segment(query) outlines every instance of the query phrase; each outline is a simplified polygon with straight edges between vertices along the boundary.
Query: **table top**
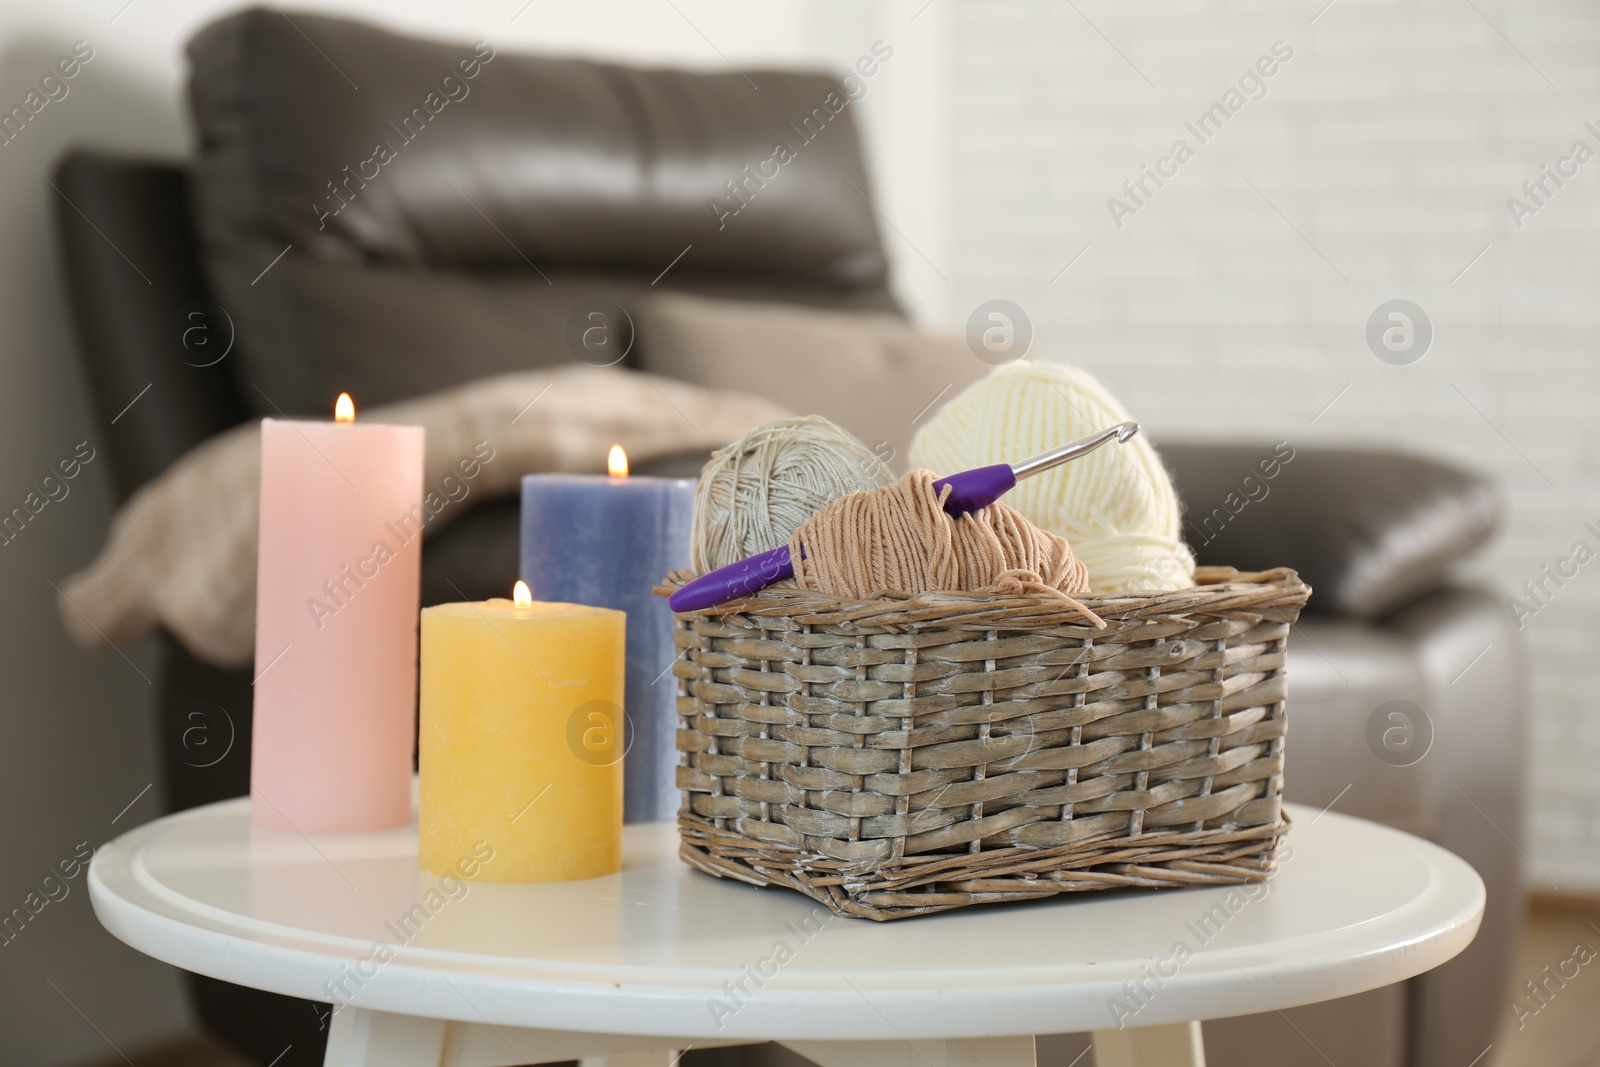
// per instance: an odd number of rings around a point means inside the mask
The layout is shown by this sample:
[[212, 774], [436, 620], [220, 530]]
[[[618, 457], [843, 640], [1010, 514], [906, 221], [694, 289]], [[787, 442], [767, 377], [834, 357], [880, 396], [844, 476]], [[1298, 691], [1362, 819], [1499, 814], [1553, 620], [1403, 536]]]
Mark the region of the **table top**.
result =
[[586, 881], [533, 886], [442, 880], [417, 870], [416, 826], [366, 834], [304, 836], [254, 828], [243, 798], [155, 820], [101, 848], [89, 869], [90, 898], [102, 924], [137, 950], [185, 969], [280, 993], [331, 1002], [330, 983], [342, 983], [339, 999], [362, 1008], [506, 1026], [689, 1038], [864, 1039], [995, 1037], [1217, 1018], [1337, 998], [1406, 979], [1441, 964], [1465, 948], [1477, 931], [1485, 900], [1483, 883], [1465, 862], [1432, 843], [1362, 820], [1290, 806], [1294, 822], [1273, 881], [1250, 886], [1078, 893], [1043, 901], [972, 908], [887, 923], [833, 917], [797, 892], [715, 879], [682, 865], [672, 824], [629, 825], [620, 874]]

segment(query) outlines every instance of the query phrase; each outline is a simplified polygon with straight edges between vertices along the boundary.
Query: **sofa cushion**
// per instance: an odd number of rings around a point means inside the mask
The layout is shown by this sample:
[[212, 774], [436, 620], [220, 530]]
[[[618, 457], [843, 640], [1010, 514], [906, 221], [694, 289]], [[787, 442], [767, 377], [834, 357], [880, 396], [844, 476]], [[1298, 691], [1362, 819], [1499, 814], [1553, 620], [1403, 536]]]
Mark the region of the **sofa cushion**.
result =
[[1373, 620], [1387, 615], [1439, 585], [1460, 561], [1488, 542], [1502, 519], [1502, 501], [1494, 486], [1482, 476], [1442, 462], [1386, 450], [1297, 447], [1283, 441], [1277, 445], [1163, 444], [1162, 455], [1173, 475], [1185, 512], [1184, 531], [1199, 564], [1232, 565], [1246, 570], [1291, 566], [1315, 589], [1307, 609]]
[[239, 354], [247, 380], [239, 382], [243, 400], [260, 414], [328, 414], [340, 392], [350, 392], [360, 408], [408, 399], [500, 373], [571, 363], [575, 358], [564, 343], [564, 321], [583, 301], [621, 297], [621, 287], [604, 279], [585, 279], [554, 286], [534, 277], [506, 273], [485, 277], [351, 264], [285, 256], [246, 304], [229, 303], [238, 326]]
[[851, 432], [889, 461], [905, 456], [920, 421], [991, 368], [973, 355], [962, 337], [919, 331], [898, 315], [878, 312], [823, 310], [780, 304], [720, 301], [665, 293], [641, 304], [638, 316], [641, 367], [663, 375], [767, 397], [801, 413], [824, 415]]
[[[350, 392], [360, 406], [397, 402], [509, 371], [585, 363], [637, 367], [640, 347], [637, 326], [642, 295], [653, 292], [646, 279], [590, 272], [550, 272], [550, 281], [525, 273], [466, 274], [350, 264], [286, 256], [260, 284], [261, 294], [234, 315], [244, 377], [238, 384], [244, 399], [258, 414], [328, 414], [340, 392]], [[715, 277], [697, 276], [683, 279], [687, 289], [744, 299], [761, 297], [824, 301], [847, 296], [753, 279], [739, 284]]]
[[[240, 388], [259, 413], [324, 411], [329, 390], [390, 399], [381, 378], [392, 373], [422, 390], [458, 384], [470, 376], [574, 360], [564, 338], [568, 319], [589, 301], [662, 286], [890, 309], [884, 257], [869, 204], [849, 186], [868, 191], [851, 105], [837, 80], [820, 74], [748, 71], [759, 92], [741, 74], [640, 70], [585, 61], [509, 54], [489, 44], [425, 42], [338, 18], [254, 8], [215, 22], [190, 41], [191, 99], [199, 142], [194, 174], [198, 224], [216, 300], [236, 320]], [[794, 156], [768, 178], [750, 177], [783, 141]], [[731, 216], [728, 182], [739, 181], [748, 207]]]

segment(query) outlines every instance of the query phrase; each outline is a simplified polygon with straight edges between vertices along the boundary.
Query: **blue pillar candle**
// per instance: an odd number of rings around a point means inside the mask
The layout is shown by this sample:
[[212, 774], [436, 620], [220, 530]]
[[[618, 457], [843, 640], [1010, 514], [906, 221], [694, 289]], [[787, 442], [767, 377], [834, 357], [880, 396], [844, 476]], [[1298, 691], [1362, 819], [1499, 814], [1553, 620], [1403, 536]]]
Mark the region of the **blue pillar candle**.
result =
[[[671, 570], [687, 567], [695, 484], [693, 480], [611, 475], [534, 474], [522, 479], [520, 577], [529, 584], [536, 599], [616, 609], [627, 613], [625, 706], [628, 736], [624, 765], [624, 820], [631, 823], [674, 819], [679, 800], [675, 782], [678, 685], [668, 669], [675, 657], [672, 614], [665, 600], [650, 591]], [[587, 726], [580, 722], [569, 728], [569, 743], [582, 746]]]

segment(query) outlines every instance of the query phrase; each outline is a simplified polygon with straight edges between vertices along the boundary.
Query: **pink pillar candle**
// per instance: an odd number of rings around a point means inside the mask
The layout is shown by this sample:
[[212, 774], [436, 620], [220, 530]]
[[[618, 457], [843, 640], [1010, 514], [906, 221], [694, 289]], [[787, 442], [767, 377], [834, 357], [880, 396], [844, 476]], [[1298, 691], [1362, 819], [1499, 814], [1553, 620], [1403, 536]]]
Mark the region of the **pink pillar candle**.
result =
[[417, 665], [424, 447], [422, 427], [264, 419], [262, 425], [260, 517], [251, 788], [253, 822], [260, 826], [306, 833], [374, 830], [409, 822]]

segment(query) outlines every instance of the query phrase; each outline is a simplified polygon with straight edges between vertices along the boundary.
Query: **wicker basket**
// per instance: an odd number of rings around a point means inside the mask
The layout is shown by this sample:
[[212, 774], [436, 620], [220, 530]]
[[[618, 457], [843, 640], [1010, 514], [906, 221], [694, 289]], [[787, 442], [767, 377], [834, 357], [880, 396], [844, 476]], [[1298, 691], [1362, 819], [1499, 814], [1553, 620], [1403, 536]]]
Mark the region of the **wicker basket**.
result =
[[[1311, 590], [1292, 571], [1244, 572], [1202, 567], [1194, 589], [1082, 598], [1109, 625], [1099, 630], [1051, 597], [944, 594], [856, 601], [781, 587], [713, 609], [678, 616], [680, 851], [685, 862], [712, 875], [799, 889], [839, 914], [886, 920], [966, 906], [1106, 888], [1238, 883], [1270, 877], [1274, 850], [1286, 828], [1282, 808], [1286, 636]], [[680, 571], [658, 591], [669, 592], [691, 576]]]

